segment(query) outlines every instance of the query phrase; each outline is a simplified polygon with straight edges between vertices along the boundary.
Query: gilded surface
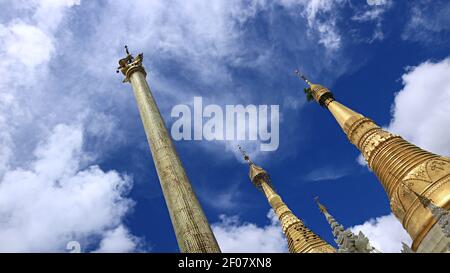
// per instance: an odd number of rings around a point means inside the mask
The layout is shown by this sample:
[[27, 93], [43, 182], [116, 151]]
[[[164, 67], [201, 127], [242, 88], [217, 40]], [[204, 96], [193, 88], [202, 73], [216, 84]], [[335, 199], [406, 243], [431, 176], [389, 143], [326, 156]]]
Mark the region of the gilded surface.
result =
[[[401, 222], [413, 239], [412, 249], [416, 250], [425, 236], [436, 222], [429, 211], [421, 206], [417, 197], [408, 192], [406, 187], [410, 186], [417, 192], [433, 200], [440, 206], [448, 210], [450, 206], [450, 168], [449, 159], [433, 154], [411, 144], [400, 137], [392, 134], [382, 129], [371, 120], [333, 100], [325, 104], [341, 126], [349, 139], [361, 152], [370, 167], [379, 179], [385, 189], [390, 201], [392, 211]], [[328, 90], [317, 85], [306, 82], [311, 86], [312, 94], [316, 101], [323, 105], [323, 98]], [[327, 94], [328, 98], [333, 96]]]
[[448, 178], [450, 174], [450, 169], [447, 161], [443, 158], [423, 150], [407, 142], [400, 137], [383, 130], [370, 120], [364, 117], [356, 120], [350, 125], [347, 135], [350, 141], [359, 149], [371, 168], [380, 180], [386, 191], [390, 200], [391, 208], [394, 213], [414, 240], [412, 248], [416, 249], [423, 237], [432, 226], [433, 220], [429, 213], [418, 205], [417, 197], [410, 193], [404, 185], [408, 185], [424, 195], [433, 195], [444, 207], [449, 205], [450, 189], [448, 183]]
[[195, 253], [221, 252], [208, 222], [200, 205], [197, 199], [172, 142], [158, 108], [149, 88], [145, 78], [146, 74], [142, 64], [142, 53], [135, 59], [127, 51], [128, 56], [119, 62], [119, 68], [125, 76], [125, 81], [131, 82], [138, 107], [158, 175], [179, 246], [181, 252]]
[[299, 218], [295, 216], [274, 190], [271, 184], [269, 176], [265, 170], [251, 162], [247, 156], [246, 160], [250, 162], [250, 172], [249, 174], [250, 178], [256, 187], [262, 190], [272, 208], [279, 220], [284, 234], [287, 240], [290, 253], [331, 253], [336, 252], [336, 250], [305, 226]]

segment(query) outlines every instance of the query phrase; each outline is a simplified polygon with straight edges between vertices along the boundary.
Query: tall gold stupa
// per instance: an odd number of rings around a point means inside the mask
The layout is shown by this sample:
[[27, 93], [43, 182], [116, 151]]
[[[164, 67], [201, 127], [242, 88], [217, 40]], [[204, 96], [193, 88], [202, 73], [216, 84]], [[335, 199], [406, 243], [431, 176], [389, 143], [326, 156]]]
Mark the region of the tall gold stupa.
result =
[[322, 106], [327, 108], [332, 114], [349, 139], [361, 152], [370, 168], [381, 182], [389, 198], [392, 211], [401, 222], [403, 226], [413, 239], [412, 249], [417, 252], [444, 252], [448, 249], [441, 247], [448, 245], [441, 242], [448, 239], [444, 234], [430, 211], [422, 205], [418, 197], [406, 188], [405, 184], [421, 196], [433, 200], [434, 204], [447, 210], [450, 206], [450, 158], [431, 153], [411, 144], [400, 137], [382, 129], [371, 120], [339, 103], [334, 98], [333, 94], [324, 86], [312, 83], [297, 71], [297, 75], [301, 77], [309, 86], [305, 91], [311, 97]]
[[249, 175], [251, 180], [255, 186], [263, 192], [281, 224], [283, 232], [285, 235], [288, 242], [289, 251], [292, 253], [334, 253], [336, 250], [305, 226], [301, 220], [295, 216], [272, 187], [269, 175], [266, 171], [252, 162], [247, 154], [239, 146], [239, 149], [248, 163], [250, 168]]
[[194, 253], [198, 253], [221, 252], [204, 213], [197, 199], [170, 137], [166, 128], [163, 120], [146, 80], [146, 72], [142, 64], [143, 58], [142, 52], [135, 58], [129, 53], [126, 46], [127, 56], [119, 61], [119, 66], [117, 72], [121, 71], [125, 76], [124, 82], [130, 82], [132, 86], [150, 148], [167, 205], [179, 247], [181, 252]]

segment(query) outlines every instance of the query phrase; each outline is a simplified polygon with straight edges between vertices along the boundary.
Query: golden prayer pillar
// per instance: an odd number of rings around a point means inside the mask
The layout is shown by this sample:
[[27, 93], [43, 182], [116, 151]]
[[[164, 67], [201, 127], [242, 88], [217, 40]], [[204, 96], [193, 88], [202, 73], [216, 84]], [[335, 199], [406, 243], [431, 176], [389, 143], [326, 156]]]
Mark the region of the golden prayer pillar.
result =
[[127, 56], [119, 61], [118, 73], [120, 70], [125, 76], [124, 82], [130, 82], [133, 88], [134, 93], [158, 175], [174, 229], [180, 251], [190, 253], [200, 253], [221, 252], [204, 213], [197, 199], [170, 137], [158, 108], [147, 83], [146, 78], [146, 72], [142, 64], [143, 56], [142, 52], [135, 58], [129, 53], [126, 46]]
[[309, 229], [304, 224], [300, 219], [296, 217], [283, 201], [280, 196], [276, 193], [271, 184], [270, 177], [266, 171], [252, 162], [247, 154], [239, 147], [244, 156], [244, 158], [249, 164], [250, 170], [249, 175], [252, 182], [258, 189], [262, 190], [273, 210], [277, 216], [281, 224], [283, 232], [288, 242], [289, 251], [292, 253], [333, 253], [337, 250], [327, 243]]
[[334, 98], [333, 94], [324, 86], [312, 83], [297, 71], [296, 72], [310, 87], [305, 90], [308, 96], [330, 111], [348, 138], [361, 152], [370, 168], [381, 182], [389, 198], [392, 211], [401, 222], [403, 226], [413, 239], [412, 250], [419, 252], [443, 252], [447, 251], [442, 246], [448, 245], [442, 241], [448, 240], [437, 224], [430, 211], [422, 206], [419, 199], [407, 187], [420, 194], [432, 200], [436, 205], [448, 210], [450, 206], [450, 158], [431, 153], [411, 144], [400, 137], [382, 129], [371, 120], [339, 103]]

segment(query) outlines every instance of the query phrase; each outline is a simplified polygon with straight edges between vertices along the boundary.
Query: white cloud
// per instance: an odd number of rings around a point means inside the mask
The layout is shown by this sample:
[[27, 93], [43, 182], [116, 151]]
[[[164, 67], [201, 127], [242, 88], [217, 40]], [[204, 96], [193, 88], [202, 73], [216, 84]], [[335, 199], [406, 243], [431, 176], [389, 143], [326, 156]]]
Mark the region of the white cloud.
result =
[[319, 168], [311, 171], [307, 174], [305, 175], [304, 179], [310, 181], [325, 181], [336, 180], [346, 176], [349, 174], [349, 171], [345, 169], [341, 168], [331, 167], [322, 167], [324, 168]]
[[[450, 156], [450, 127], [445, 125], [450, 124], [450, 81], [450, 57], [438, 62], [427, 61], [415, 67], [409, 67], [407, 72], [402, 75], [402, 79], [404, 87], [396, 94], [391, 110], [392, 116], [389, 126], [384, 129], [401, 136], [408, 141], [424, 149], [437, 154], [446, 156]], [[363, 157], [359, 155], [356, 161], [363, 166], [368, 166]]]
[[318, 36], [318, 42], [330, 50], [335, 50], [341, 47], [341, 37], [339, 28], [336, 25], [337, 17], [339, 12], [338, 9], [346, 2], [343, 0], [279, 0], [278, 3], [283, 6], [291, 9], [294, 8], [298, 8], [298, 10], [302, 10], [301, 14], [307, 19], [310, 34]]
[[[93, 73], [99, 72], [103, 74], [104, 68], [115, 66], [118, 58], [117, 51], [125, 40], [134, 49], [147, 48], [146, 55], [149, 59], [159, 60], [168, 58], [177, 59], [180, 64], [189, 63], [192, 70], [206, 82], [212, 82], [218, 78], [228, 79], [229, 75], [223, 65], [224, 61], [231, 63], [238, 62], [242, 54], [240, 47], [242, 43], [239, 38], [242, 31], [239, 27], [239, 22], [245, 22], [249, 17], [254, 16], [254, 11], [259, 5], [246, 5], [241, 1], [209, 1], [195, 0], [187, 2], [183, 1], [173, 1], [169, 3], [165, 1], [141, 1], [132, 2], [118, 1], [110, 1], [100, 12], [100, 17], [96, 27], [97, 33], [93, 38], [92, 45], [98, 54], [90, 57], [103, 59], [106, 53], [111, 63], [99, 62], [99, 67], [89, 67], [94, 69]], [[123, 31], [116, 31], [117, 35], [111, 35], [110, 30], [119, 28]], [[138, 28], [133, 27], [133, 31], [130, 31], [130, 26], [142, 26]], [[99, 48], [106, 49], [103, 53]]]
[[450, 29], [450, 3], [447, 1], [422, 0], [413, 2], [408, 11], [409, 17], [402, 34], [402, 38], [406, 40], [417, 41], [426, 44], [436, 44], [448, 42], [448, 36]]
[[[65, 0], [25, 1], [17, 0], [7, 6], [11, 16], [5, 16], [0, 25], [0, 55], [6, 72], [0, 79], [0, 180], [9, 181], [16, 175], [20, 183], [3, 183], [0, 194], [5, 196], [13, 191], [17, 194], [27, 194], [45, 209], [53, 199], [47, 192], [54, 193], [56, 197], [77, 203], [76, 194], [87, 194], [83, 191], [72, 189], [74, 196], [52, 185], [74, 180], [74, 184], [91, 186], [91, 181], [98, 179], [98, 187], [105, 187], [105, 198], [110, 198], [107, 178], [118, 184], [127, 184], [126, 179], [115, 172], [104, 172], [98, 167], [87, 168], [83, 165], [95, 160], [100, 164], [101, 155], [118, 146], [110, 144], [122, 140], [120, 126], [127, 132], [131, 117], [122, 113], [130, 113], [130, 106], [136, 111], [134, 101], [125, 99], [127, 92], [116, 92], [121, 81], [114, 72], [121, 45], [126, 42], [134, 49], [143, 49], [148, 62], [174, 60], [191, 68], [189, 77], [195, 77], [205, 83], [219, 84], [223, 81], [229, 81], [228, 66], [259, 67], [270, 57], [270, 48], [254, 45], [248, 50], [248, 45], [242, 38], [245, 30], [242, 26], [260, 11], [269, 10], [269, 1], [245, 1], [237, 0], [232, 4], [227, 1], [176, 1], [169, 5], [166, 1], [111, 1], [97, 10], [95, 18], [83, 13], [77, 14], [86, 17], [76, 21], [72, 15], [81, 10], [80, 1]], [[60, 239], [73, 231], [75, 237], [86, 238], [85, 234], [97, 234], [99, 227], [94, 225], [83, 234], [79, 234], [73, 220], [67, 222], [69, 226], [56, 228], [54, 237], [38, 229], [47, 228], [45, 221], [36, 231], [33, 227], [37, 224], [28, 203], [24, 210], [16, 213], [15, 221], [24, 223], [20, 230], [31, 233], [18, 240], [17, 251], [65, 249]], [[76, 134], [70, 139], [54, 141], [52, 145], [42, 146], [48, 135], [54, 134], [53, 128], [59, 128], [63, 124], [80, 124], [76, 131], [87, 139], [98, 138], [102, 141], [85, 143], [86, 149], [79, 153], [59, 145], [65, 143], [72, 147], [79, 144]], [[174, 97], [191, 100], [194, 91], [156, 75], [155, 85]], [[14, 236], [7, 236], [14, 223], [7, 220], [15, 207], [13, 200], [7, 199], [2, 210], [4, 239], [16, 240]], [[64, 216], [65, 211], [54, 206], [48, 212], [49, 222]], [[20, 185], [47, 185], [46, 191], [25, 191], [21, 193]], [[221, 101], [237, 100], [232, 93], [220, 92]], [[119, 224], [123, 212], [117, 212], [111, 227], [103, 227], [110, 230]], [[159, 106], [167, 105], [163, 96], [158, 98]], [[40, 245], [43, 240], [51, 240], [44, 248]], [[29, 236], [43, 236], [34, 241]], [[112, 201], [95, 199], [99, 203]], [[106, 215], [101, 222], [108, 223]], [[229, 198], [224, 194], [224, 203]], [[11, 244], [1, 242], [9, 248]], [[91, 7], [99, 7], [94, 3]], [[59, 150], [67, 152], [59, 154]]]
[[19, 23], [10, 25], [7, 27], [0, 25], [0, 37], [2, 38], [5, 52], [3, 53], [8, 56], [12, 56], [16, 57], [18, 62], [23, 64], [29, 68], [34, 68], [49, 61], [50, 55], [54, 50], [52, 39], [43, 31], [39, 28], [35, 26], [22, 23]]
[[[86, 6], [87, 11], [77, 7], [79, 1], [34, 0], [30, 1], [13, 1], [7, 10], [14, 11], [14, 16], [6, 16], [0, 25], [0, 56], [6, 72], [0, 79], [0, 179], [20, 170], [33, 173], [31, 162], [39, 164], [50, 180], [63, 174], [59, 168], [51, 170], [44, 160], [53, 160], [43, 152], [38, 162], [30, 152], [59, 124], [79, 123], [85, 136], [102, 138], [98, 143], [84, 143], [93, 149], [84, 151], [83, 162], [100, 161], [101, 155], [117, 147], [122, 135], [137, 117], [123, 113], [137, 113], [135, 104], [128, 94], [119, 89], [130, 90], [129, 86], [119, 86], [121, 80], [114, 73], [121, 46], [128, 42], [133, 51], [140, 49], [144, 52], [151, 85], [157, 94], [158, 103], [162, 108], [180, 101], [191, 101], [194, 93], [201, 92], [167, 78], [163, 71], [168, 64], [182, 67], [174, 74], [207, 84], [221, 86], [225, 89], [231, 85], [230, 67], [257, 68], [260, 73], [272, 73], [276, 68], [271, 46], [247, 43], [245, 24], [260, 12], [272, 10], [273, 4], [266, 0], [244, 1], [238, 0], [206, 1], [198, 0], [188, 1], [109, 1], [94, 13]], [[340, 45], [340, 37], [336, 24], [336, 12], [334, 4], [342, 1], [295, 1], [279, 0], [279, 4], [292, 11], [293, 18], [302, 17], [307, 24], [294, 33], [301, 42], [293, 47], [305, 51], [303, 63], [319, 59], [311, 56], [323, 56], [322, 50], [310, 45], [315, 42], [317, 36], [326, 49], [337, 49]], [[314, 63], [313, 70], [322, 71], [325, 66], [337, 74], [342, 73], [346, 65], [335, 60], [341, 56], [335, 52]], [[252, 99], [246, 92], [225, 92], [208, 88], [208, 96], [216, 101], [233, 103], [243, 98]], [[110, 174], [94, 168], [86, 172], [91, 175]], [[223, 159], [223, 145], [215, 150]], [[236, 146], [232, 143], [226, 148], [234, 151]], [[128, 146], [137, 141], [129, 137]], [[91, 7], [98, 8], [97, 3], [90, 3]], [[154, 64], [162, 64], [156, 69], [152, 69]], [[309, 35], [306, 42], [304, 28]], [[171, 104], [167, 103], [167, 96], [171, 97]], [[39, 174], [28, 176], [31, 180]], [[50, 156], [59, 156], [56, 152]]]
[[[18, 14], [18, 17], [6, 24], [0, 24], [0, 38], [1, 44], [0, 55], [4, 60], [4, 65], [11, 66], [13, 72], [15, 71], [14, 66], [23, 64], [29, 68], [37, 68], [47, 63], [55, 50], [55, 39], [54, 35], [68, 9], [73, 6], [79, 4], [79, 1], [65, 0], [67, 1], [41, 0], [38, 1], [34, 0], [26, 2], [20, 1], [15, 1], [11, 3], [12, 7]], [[27, 14], [28, 16], [20, 16], [19, 14]]]
[[0, 183], [0, 252], [51, 252], [64, 251], [67, 243], [73, 240], [81, 242], [83, 248], [96, 245], [98, 240], [103, 239], [100, 250], [131, 251], [135, 240], [121, 224], [123, 218], [133, 205], [133, 201], [124, 197], [132, 185], [131, 179], [114, 171], [105, 172], [95, 165], [89, 165], [82, 150], [83, 142], [82, 129], [78, 126], [57, 125], [54, 129], [48, 139], [37, 147], [34, 153], [34, 159], [25, 169], [21, 168], [9, 170], [5, 173]]
[[359, 165], [364, 166], [368, 167], [366, 166], [368, 166], [367, 162], [361, 153], [356, 159], [356, 161]]
[[95, 252], [106, 253], [115, 253], [134, 252], [138, 247], [140, 243], [140, 239], [136, 237], [129, 233], [129, 232], [125, 226], [121, 225], [116, 228], [105, 233], [99, 247]]
[[339, 34], [337, 33], [335, 13], [330, 13], [326, 15], [326, 19], [320, 20], [318, 16], [320, 12], [329, 12], [333, 9], [335, 9], [335, 5], [337, 1], [318, 0], [314, 0], [307, 3], [305, 11], [307, 15], [309, 25], [312, 29], [316, 29], [319, 33], [319, 43], [323, 44], [326, 47], [332, 49], [336, 49], [340, 47], [341, 38]]
[[370, 38], [364, 38], [353, 35], [356, 40], [361, 40], [366, 42], [371, 43], [378, 40], [383, 40], [385, 36], [383, 29], [383, 20], [384, 22], [386, 12], [390, 10], [394, 6], [394, 2], [390, 0], [380, 0], [376, 5], [364, 4], [354, 8], [354, 14], [351, 18], [352, 21], [357, 22], [361, 24], [369, 24], [373, 30]]
[[50, 31], [55, 31], [63, 19], [66, 13], [70, 7], [76, 6], [81, 4], [81, 0], [32, 0], [33, 4], [36, 5], [35, 14], [34, 12], [33, 18], [40, 28], [46, 29]]
[[270, 220], [270, 224], [262, 227], [259, 227], [253, 223], [241, 222], [237, 216], [230, 216], [220, 215], [221, 222], [212, 224], [212, 228], [214, 233], [223, 252], [242, 253], [254, 252], [255, 253], [271, 253], [288, 252], [287, 243], [275, 214], [270, 210], [267, 216]]
[[[167, 108], [181, 102], [189, 104], [194, 95], [200, 95], [214, 103], [237, 104], [246, 101], [255, 102], [255, 94], [248, 89], [237, 92], [227, 92], [237, 87], [232, 78], [232, 70], [237, 67], [254, 69], [263, 74], [267, 73], [273, 75], [273, 70], [278, 70], [276, 58], [272, 57], [273, 47], [268, 44], [248, 39], [250, 34], [254, 32], [251, 22], [259, 14], [266, 12], [268, 18], [275, 15], [273, 11], [275, 5], [284, 6], [293, 22], [300, 25], [293, 34], [303, 43], [293, 46], [292, 50], [298, 52], [299, 47], [306, 51], [302, 59], [303, 64], [314, 62], [308, 69], [321, 70], [327, 66], [333, 66], [333, 73], [340, 73], [346, 65], [334, 60], [341, 55], [336, 52], [326, 56], [322, 52], [337, 49], [340, 38], [337, 28], [333, 22], [337, 15], [336, 5], [345, 1], [301, 1], [279, 1], [273, 2], [262, 0], [247, 1], [237, 0], [203, 1], [195, 0], [187, 2], [178, 0], [168, 3], [164, 1], [111, 1], [100, 9], [90, 25], [95, 26], [84, 39], [86, 51], [96, 54], [83, 54], [74, 58], [73, 63], [81, 62], [80, 69], [88, 71], [90, 76], [104, 83], [101, 87], [105, 90], [105, 85], [117, 88], [118, 76], [104, 73], [116, 65], [117, 59], [123, 55], [122, 46], [126, 42], [133, 52], [144, 51], [151, 87], [157, 97], [158, 103], [163, 112]], [[236, 151], [235, 143], [222, 141], [210, 142], [203, 141], [194, 144], [223, 157], [224, 146], [227, 151]], [[107, 98], [126, 111], [135, 111], [135, 106], [128, 96], [127, 100]], [[179, 84], [179, 77], [191, 78], [190, 84]], [[125, 127], [130, 121], [123, 115], [119, 121]], [[295, 100], [305, 101], [302, 96], [293, 96], [292, 105], [296, 105]], [[318, 39], [329, 45], [317, 48], [316, 43]], [[164, 69], [167, 64], [176, 66], [169, 69], [175, 73], [167, 73]], [[277, 100], [279, 96], [265, 96], [268, 102]], [[107, 93], [104, 97], [116, 97], [123, 96], [116, 93]], [[202, 87], [193, 90], [191, 84]], [[277, 32], [269, 26], [269, 31]], [[261, 152], [254, 155], [260, 156]]]
[[236, 183], [229, 188], [218, 192], [205, 192], [207, 193], [200, 192], [201, 198], [211, 206], [221, 211], [233, 209], [239, 206], [240, 190], [239, 192], [238, 185], [240, 185]]
[[[96, 35], [92, 37], [93, 41], [89, 41], [93, 52], [97, 52], [96, 56], [89, 56], [89, 62], [97, 58], [103, 60], [106, 54], [112, 62], [97, 62], [97, 66], [88, 67], [92, 73], [103, 73], [107, 67], [112, 67], [116, 62], [118, 49], [125, 41], [135, 49], [146, 49], [146, 57], [153, 60], [169, 59], [176, 59], [178, 64], [189, 64], [189, 69], [198, 74], [204, 82], [215, 83], [219, 80], [230, 80], [228, 66], [253, 67], [271, 63], [271, 48], [257, 44], [250, 44], [244, 38], [246, 29], [244, 24], [257, 16], [259, 12], [266, 11], [270, 12], [274, 5], [280, 5], [290, 11], [293, 17], [305, 18], [306, 26], [311, 39], [315, 42], [317, 37], [326, 48], [335, 49], [339, 47], [341, 38], [335, 25], [335, 20], [337, 15], [336, 6], [345, 2], [344, 0], [336, 0], [332, 1], [320, 0], [309, 1], [303, 0], [280, 0], [273, 2], [265, 0], [254, 0], [250, 1], [236, 0], [231, 1], [227, 0], [210, 1], [194, 0], [188, 2], [179, 0], [173, 1], [169, 4], [165, 1], [146, 1], [138, 0], [130, 3], [122, 1], [110, 1], [98, 14], [100, 18], [96, 22]], [[110, 35], [114, 28], [116, 35]]]
[[[13, 20], [0, 24], [0, 53], [6, 73], [0, 78], [0, 87], [2, 91], [0, 95], [0, 144], [0, 155], [5, 155], [0, 162], [0, 176], [12, 164], [17, 166], [17, 162], [22, 162], [27, 159], [28, 151], [39, 141], [37, 137], [43, 129], [47, 131], [57, 123], [49, 120], [49, 108], [51, 107], [57, 117], [65, 116], [66, 107], [56, 115], [58, 102], [53, 97], [60, 90], [49, 90], [48, 85], [51, 80], [48, 66], [56, 50], [55, 28], [60, 25], [63, 17], [69, 7], [76, 3], [72, 1], [34, 1], [26, 3], [22, 1], [14, 1], [9, 8], [16, 9], [17, 14]], [[52, 23], [46, 25], [44, 20]], [[46, 16], [36, 16], [40, 13]], [[27, 141], [20, 141], [25, 137]], [[49, 107], [50, 101], [54, 103]], [[77, 116], [72, 115], [72, 120]], [[59, 101], [63, 101], [61, 95]]]
[[97, 151], [89, 155], [97, 157], [113, 142], [117, 143], [123, 140], [121, 131], [117, 129], [118, 117], [105, 110], [108, 106], [108, 101], [104, 99], [99, 104], [98, 92], [101, 88], [89, 86], [89, 81], [81, 79], [79, 73], [73, 73], [70, 69], [70, 62], [66, 57], [76, 55], [69, 49], [73, 39], [68, 39], [72, 29], [67, 26], [67, 16], [80, 1], [59, 1], [48, 0], [44, 1], [13, 1], [9, 7], [15, 16], [9, 20], [2, 21], [0, 25], [0, 53], [6, 73], [0, 78], [0, 179], [6, 170], [24, 166], [31, 158], [30, 152], [57, 124], [77, 122], [82, 125], [89, 137], [97, 137], [97, 143], [87, 143]]
[[[0, 55], [6, 72], [0, 79], [0, 252], [47, 252], [66, 251], [66, 243], [75, 240], [81, 243], [82, 248], [95, 248], [104, 235], [121, 224], [123, 218], [132, 207], [133, 201], [124, 197], [132, 185], [131, 179], [114, 171], [104, 171], [94, 164], [90, 164], [97, 154], [82, 149], [84, 133], [101, 136], [106, 141], [113, 130], [114, 122], [106, 113], [98, 113], [98, 107], [87, 107], [96, 103], [84, 92], [78, 92], [77, 85], [64, 89], [71, 77], [55, 78], [51, 66], [55, 56], [62, 56], [58, 49], [64, 39], [57, 37], [58, 28], [63, 25], [66, 13], [77, 1], [52, 1], [13, 1], [9, 7], [17, 13], [11, 21], [4, 21], [0, 26]], [[76, 126], [66, 126], [61, 123], [80, 124]], [[130, 251], [130, 246], [123, 251]]]
[[428, 61], [421, 64], [416, 67], [412, 68], [402, 76], [404, 87], [396, 95], [394, 104], [392, 108], [392, 119], [390, 124], [388, 130], [394, 133], [398, 134], [419, 147], [438, 154], [448, 156], [450, 155], [450, 114], [450, 58], [448, 58], [436, 63]]
[[[386, 11], [384, 6], [373, 6], [374, 8], [367, 9], [362, 11], [360, 11], [354, 15], [351, 19], [357, 21], [362, 21], [362, 22], [366, 21], [370, 21], [378, 19], [382, 14], [383, 13]], [[379, 8], [382, 7], [384, 8]]]
[[357, 225], [350, 228], [354, 233], [359, 233], [359, 231], [363, 232], [369, 239], [371, 245], [381, 252], [390, 253], [397, 252], [401, 252], [402, 246], [402, 242], [404, 242], [408, 245], [411, 245], [412, 240], [408, 234], [403, 228], [400, 222], [396, 218], [393, 214], [388, 215], [370, 219], [361, 225]]
[[393, 6], [394, 2], [391, 0], [376, 0], [377, 2], [376, 4], [372, 4], [372, 5], [368, 3], [360, 6], [360, 9], [356, 10], [356, 12], [351, 19], [357, 21], [370, 21], [375, 20], [381, 17], [383, 14], [385, 12]]

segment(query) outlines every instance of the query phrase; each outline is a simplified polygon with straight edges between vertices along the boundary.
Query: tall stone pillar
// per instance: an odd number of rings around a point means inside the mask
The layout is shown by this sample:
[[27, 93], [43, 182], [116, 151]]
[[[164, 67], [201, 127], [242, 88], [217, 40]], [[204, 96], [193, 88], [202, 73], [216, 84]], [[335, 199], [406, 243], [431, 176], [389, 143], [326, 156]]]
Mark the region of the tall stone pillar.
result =
[[125, 76], [124, 82], [130, 82], [132, 86], [152, 155], [176, 236], [180, 251], [188, 253], [202, 253], [221, 252], [204, 213], [199, 203], [179, 158], [155, 101], [146, 80], [146, 72], [142, 64], [143, 56], [142, 52], [135, 58], [127, 51], [127, 56], [119, 61], [119, 69]]

